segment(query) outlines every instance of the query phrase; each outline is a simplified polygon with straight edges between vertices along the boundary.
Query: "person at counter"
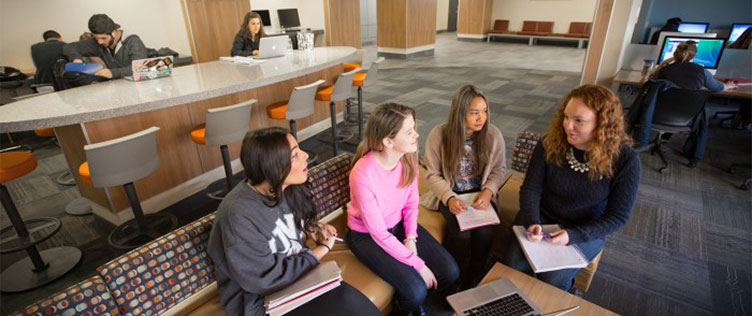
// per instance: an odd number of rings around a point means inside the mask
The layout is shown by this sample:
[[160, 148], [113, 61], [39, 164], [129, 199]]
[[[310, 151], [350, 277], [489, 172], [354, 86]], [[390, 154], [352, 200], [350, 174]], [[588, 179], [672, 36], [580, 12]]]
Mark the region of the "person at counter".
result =
[[52, 70], [55, 63], [59, 56], [63, 55], [63, 46], [67, 45], [62, 40], [62, 36], [57, 32], [53, 30], [48, 30], [43, 33], [44, 42], [37, 43], [31, 46], [31, 56], [36, 69], [36, 73], [34, 79], [34, 84], [53, 84], [53, 75]]
[[71, 43], [63, 47], [63, 51], [66, 57], [73, 61], [78, 63], [83, 62], [83, 57], [98, 57], [102, 59], [107, 67], [98, 71], [95, 75], [113, 79], [121, 78], [122, 77], [132, 75], [131, 64], [133, 60], [143, 59], [147, 58], [147, 49], [139, 36], [120, 29], [120, 25], [115, 23], [112, 19], [105, 14], [95, 14], [89, 19], [88, 26], [94, 38]]
[[667, 20], [665, 25], [659, 30], [654, 33], [651, 38], [649, 44], [653, 45], [657, 44], [658, 41], [662, 32], [678, 32], [679, 27], [682, 22], [681, 18], [675, 17]]
[[231, 51], [231, 56], [257, 56], [258, 54], [260, 39], [266, 36], [263, 27], [261, 17], [258, 13], [251, 11], [246, 14], [240, 26], [240, 28], [234, 39]]

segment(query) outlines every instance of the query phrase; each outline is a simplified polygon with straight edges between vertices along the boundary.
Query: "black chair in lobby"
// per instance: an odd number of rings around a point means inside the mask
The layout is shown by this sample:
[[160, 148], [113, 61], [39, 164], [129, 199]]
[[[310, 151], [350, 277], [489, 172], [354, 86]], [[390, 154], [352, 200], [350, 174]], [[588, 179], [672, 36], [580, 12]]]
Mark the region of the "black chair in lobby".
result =
[[12, 225], [1, 229], [0, 255], [24, 250], [29, 255], [7, 267], [0, 275], [0, 292], [19, 292], [36, 288], [60, 278], [77, 265], [81, 258], [81, 251], [74, 247], [56, 247], [39, 251], [37, 245], [51, 237], [60, 230], [62, 224], [59, 219], [51, 217], [44, 217], [27, 220], [22, 219], [12, 200], [6, 184], [31, 172], [37, 167], [37, 161], [35, 155], [29, 151], [21, 150], [20, 146], [0, 150], [0, 201]]
[[135, 218], [116, 227], [109, 235], [108, 241], [111, 246], [120, 249], [131, 249], [156, 238], [176, 228], [178, 223], [176, 218], [173, 214], [160, 213], [144, 215], [134, 184], [136, 180], [144, 178], [158, 169], [159, 165], [159, 158], [157, 152], [156, 133], [159, 127], [152, 127], [145, 130], [108, 141], [83, 146], [88, 160], [79, 166], [79, 174], [82, 181], [93, 186], [102, 188], [106, 187], [123, 186]]
[[705, 105], [710, 92], [706, 90], [700, 90], [680, 89], [674, 88], [659, 93], [656, 102], [651, 126], [651, 130], [658, 133], [651, 143], [651, 154], [657, 153], [663, 164], [657, 171], [663, 173], [668, 171], [668, 163], [661, 145], [665, 142], [662, 136], [667, 133], [680, 133], [687, 134], [692, 131], [692, 127], [698, 115], [704, 115]]
[[233, 188], [232, 179], [232, 170], [228, 144], [242, 140], [250, 128], [250, 120], [251, 106], [257, 102], [255, 99], [236, 104], [219, 108], [208, 109], [206, 117], [206, 123], [198, 126], [193, 129], [190, 134], [193, 141], [198, 144], [209, 146], [219, 146], [223, 162], [225, 174], [226, 188], [213, 192], [208, 192], [207, 197], [217, 200], [221, 200]]

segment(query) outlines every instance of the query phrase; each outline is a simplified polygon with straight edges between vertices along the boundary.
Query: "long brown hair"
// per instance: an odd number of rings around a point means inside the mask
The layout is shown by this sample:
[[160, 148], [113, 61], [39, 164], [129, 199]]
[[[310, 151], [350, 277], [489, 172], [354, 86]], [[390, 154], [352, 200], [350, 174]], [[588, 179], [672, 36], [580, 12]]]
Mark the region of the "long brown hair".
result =
[[680, 63], [687, 63], [691, 62], [691, 60], [695, 58], [697, 50], [696, 42], [690, 40], [679, 44], [673, 54], [675, 60]]
[[[402, 127], [403, 123], [406, 119], [411, 119], [415, 120], [415, 112], [412, 108], [392, 102], [383, 104], [376, 108], [367, 121], [364, 139], [360, 142], [352, 162], [353, 165], [366, 154], [371, 151], [380, 152], [384, 150], [383, 139], [387, 137], [394, 138]], [[402, 172], [401, 187], [406, 187], [414, 181], [417, 175], [418, 165], [418, 153], [405, 153], [401, 158], [402, 166]]]
[[543, 144], [546, 154], [546, 161], [560, 167], [564, 162], [566, 153], [571, 146], [567, 141], [565, 131], [563, 127], [564, 110], [569, 101], [573, 98], [578, 98], [596, 113], [597, 122], [592, 143], [586, 154], [586, 158], [590, 165], [589, 178], [594, 181], [602, 177], [611, 178], [614, 172], [613, 165], [620, 152], [620, 145], [625, 144], [631, 144], [632, 140], [625, 130], [622, 107], [618, 98], [610, 89], [602, 86], [587, 84], [573, 90], [565, 97], [551, 122], [543, 140]]
[[264, 29], [263, 22], [260, 15], [256, 12], [250, 11], [244, 17], [243, 21], [240, 26], [240, 28], [237, 34], [244, 38], [252, 39], [252, 35], [249, 29], [248, 30], [248, 25], [251, 19], [258, 19], [260, 24], [259, 32], [258, 32], [256, 40], [266, 36]]
[[[484, 94], [476, 87], [472, 85], [467, 85], [460, 88], [453, 96], [448, 122], [442, 128], [442, 169], [446, 170], [450, 173], [445, 177], [455, 177], [461, 157], [465, 155], [465, 146], [464, 148], [466, 125], [466, 117], [470, 104], [474, 98], [479, 97], [483, 99], [486, 103], [488, 111], [488, 103]], [[473, 140], [473, 153], [477, 163], [476, 174], [484, 169], [489, 159], [490, 151], [486, 150], [486, 138], [489, 122], [489, 115], [487, 115], [486, 122], [481, 130], [473, 133], [471, 137]]]

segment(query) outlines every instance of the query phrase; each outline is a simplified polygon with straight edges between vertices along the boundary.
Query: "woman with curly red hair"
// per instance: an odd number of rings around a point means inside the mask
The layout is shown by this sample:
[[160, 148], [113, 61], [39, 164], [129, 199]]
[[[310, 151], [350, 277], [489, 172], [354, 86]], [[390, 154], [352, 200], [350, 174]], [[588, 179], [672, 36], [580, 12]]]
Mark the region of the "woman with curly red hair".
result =
[[[636, 197], [640, 174], [640, 162], [638, 154], [631, 148], [631, 139], [625, 132], [622, 109], [618, 97], [604, 86], [584, 85], [571, 91], [564, 99], [542, 140], [534, 150], [520, 193], [520, 210], [515, 220], [515, 225], [523, 225], [529, 233], [528, 239], [538, 242], [544, 239], [541, 224], [559, 224], [561, 229], [550, 234], [546, 241], [559, 245], [577, 245], [588, 260], [592, 260], [603, 248], [606, 236], [617, 231], [628, 221]], [[565, 269], [550, 272], [538, 273], [536, 277], [563, 290], [569, 290], [579, 269]], [[504, 263], [520, 271], [534, 275], [518, 243], [510, 243], [504, 257]]]

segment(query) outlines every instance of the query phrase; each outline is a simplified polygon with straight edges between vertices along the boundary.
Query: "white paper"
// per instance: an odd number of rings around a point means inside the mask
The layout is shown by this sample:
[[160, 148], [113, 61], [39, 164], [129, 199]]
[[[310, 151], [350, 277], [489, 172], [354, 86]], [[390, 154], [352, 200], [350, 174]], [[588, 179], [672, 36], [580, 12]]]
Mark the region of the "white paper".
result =
[[320, 264], [294, 282], [283, 289], [276, 292], [265, 297], [265, 306], [267, 311], [293, 300], [301, 300], [301, 295], [305, 294], [310, 291], [330, 282], [337, 279], [341, 280], [341, 272], [335, 261], [328, 261]]
[[[589, 263], [577, 247], [573, 245], [566, 246], [553, 244], [545, 238], [538, 242], [528, 241], [526, 234], [526, 230], [523, 226], [515, 225], [513, 230], [527, 259], [536, 274], [537, 273], [572, 268], [585, 268]], [[542, 225], [544, 234], [552, 233], [560, 229], [560, 225]]]
[[258, 64], [264, 62], [266, 61], [264, 60], [260, 60], [252, 58], [254, 57], [234, 56], [230, 57], [226, 56], [220, 57], [220, 62], [234, 63], [239, 64]]
[[278, 316], [283, 315], [320, 296], [337, 287], [341, 284], [341, 280], [339, 280], [315, 291], [311, 292], [296, 299], [288, 302], [283, 305], [271, 310], [267, 310], [267, 313], [271, 316]]
[[469, 193], [456, 196], [467, 205], [466, 211], [456, 215], [457, 220], [461, 231], [464, 231], [479, 227], [499, 224], [500, 222], [498, 215], [491, 205], [485, 209], [477, 209], [471, 206], [478, 193]]

